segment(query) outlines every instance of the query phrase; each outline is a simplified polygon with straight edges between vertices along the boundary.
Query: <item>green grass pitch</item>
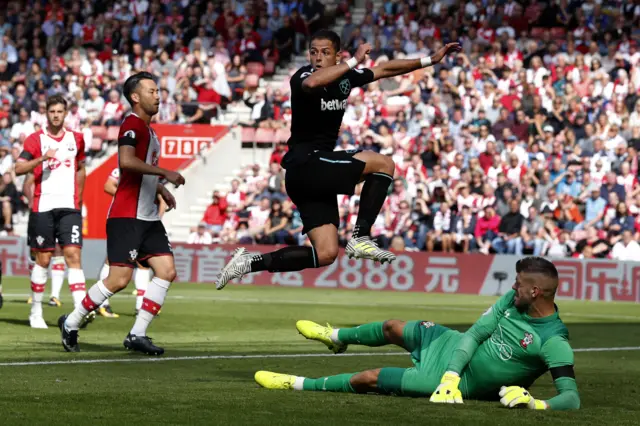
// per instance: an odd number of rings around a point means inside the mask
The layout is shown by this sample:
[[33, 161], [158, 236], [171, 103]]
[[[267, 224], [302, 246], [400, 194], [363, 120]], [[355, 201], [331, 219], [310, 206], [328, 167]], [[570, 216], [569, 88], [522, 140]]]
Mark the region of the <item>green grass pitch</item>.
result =
[[[305, 340], [295, 331], [295, 319], [308, 319], [340, 327], [393, 318], [429, 320], [464, 330], [493, 302], [494, 298], [457, 295], [416, 294], [229, 286], [222, 293], [207, 285], [174, 284], [162, 313], [150, 327], [150, 335], [167, 350], [163, 361], [125, 352], [121, 344], [133, 321], [134, 297], [129, 293], [112, 298], [113, 309], [123, 315], [118, 319], [98, 319], [80, 334], [82, 353], [66, 354], [60, 344], [56, 318], [71, 309], [71, 298], [65, 288], [62, 308], [43, 307], [49, 330], [31, 330], [27, 324], [29, 308], [24, 302], [30, 285], [26, 279], [4, 278], [5, 307], [0, 310], [0, 425], [257, 425], [395, 424], [498, 425], [526, 424], [531, 425], [637, 425], [640, 414], [640, 305], [559, 301], [561, 316], [568, 325], [576, 355], [576, 372], [583, 408], [576, 412], [539, 412], [503, 409], [499, 403], [467, 401], [461, 406], [433, 406], [426, 399], [302, 392], [272, 391], [261, 389], [253, 382], [253, 372], [263, 369], [314, 377], [387, 366], [410, 366], [410, 359], [394, 346], [377, 349], [351, 346], [347, 356], [331, 355], [322, 344]], [[534, 397], [547, 398], [555, 394], [548, 374], [532, 387]], [[598, 351], [584, 350], [592, 348], [609, 348]]]

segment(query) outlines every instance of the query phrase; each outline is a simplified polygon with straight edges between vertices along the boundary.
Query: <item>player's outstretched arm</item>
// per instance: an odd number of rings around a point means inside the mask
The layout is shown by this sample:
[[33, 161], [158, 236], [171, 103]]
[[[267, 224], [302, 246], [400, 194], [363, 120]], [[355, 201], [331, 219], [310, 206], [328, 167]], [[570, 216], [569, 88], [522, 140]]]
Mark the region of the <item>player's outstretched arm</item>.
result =
[[318, 69], [314, 72], [302, 82], [302, 89], [307, 92], [309, 92], [326, 86], [337, 80], [349, 71], [354, 68], [364, 60], [371, 49], [371, 45], [367, 43], [359, 46], [353, 57], [345, 62], [332, 66]]
[[118, 150], [120, 169], [135, 173], [160, 176], [177, 186], [179, 186], [185, 183], [184, 178], [179, 173], [148, 164], [137, 157], [134, 146], [126, 145], [120, 145]]
[[460, 375], [471, 359], [476, 350], [483, 341], [490, 337], [504, 314], [505, 309], [512, 303], [513, 297], [513, 290], [508, 292], [503, 296], [481, 316], [471, 328], [464, 333], [452, 355], [446, 371], [441, 380], [440, 384], [434, 393], [430, 396], [430, 402], [441, 403], [462, 403], [462, 398], [458, 387], [460, 380]]
[[417, 59], [398, 59], [385, 62], [373, 68], [372, 71], [374, 76], [373, 80], [391, 77], [404, 74], [439, 63], [448, 54], [458, 52], [462, 49], [460, 43], [448, 43], [440, 49], [433, 55]]

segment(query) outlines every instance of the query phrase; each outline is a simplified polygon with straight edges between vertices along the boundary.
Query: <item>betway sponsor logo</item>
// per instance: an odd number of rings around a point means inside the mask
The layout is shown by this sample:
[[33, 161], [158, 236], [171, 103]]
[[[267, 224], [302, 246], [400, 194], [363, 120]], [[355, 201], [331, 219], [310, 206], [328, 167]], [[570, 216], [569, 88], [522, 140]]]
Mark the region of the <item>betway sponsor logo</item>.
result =
[[321, 111], [324, 111], [345, 110], [347, 105], [347, 101], [346, 99], [341, 101], [337, 99], [326, 101], [323, 99], [321, 99]]

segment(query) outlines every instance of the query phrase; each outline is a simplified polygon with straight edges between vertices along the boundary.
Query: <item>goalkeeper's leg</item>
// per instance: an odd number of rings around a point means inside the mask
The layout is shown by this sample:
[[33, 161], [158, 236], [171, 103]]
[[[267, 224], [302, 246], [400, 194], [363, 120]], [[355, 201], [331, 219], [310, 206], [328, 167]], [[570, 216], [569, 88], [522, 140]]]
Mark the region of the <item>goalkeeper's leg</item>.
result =
[[315, 379], [276, 373], [265, 371], [258, 371], [255, 375], [255, 379], [258, 384], [268, 389], [282, 389], [353, 393], [381, 393], [381, 389], [378, 386], [378, 379], [381, 369], [369, 370], [363, 372], [323, 377]]
[[357, 344], [372, 347], [382, 346], [390, 344], [395, 344], [410, 351], [414, 348], [409, 348], [405, 342], [404, 333], [406, 322], [398, 320], [389, 320], [382, 322], [376, 322], [362, 325], [350, 328], [335, 329], [328, 325], [324, 326], [318, 324], [311, 321], [301, 320], [296, 323], [297, 330], [306, 338], [319, 341], [323, 343], [336, 353], [344, 352], [349, 344]]

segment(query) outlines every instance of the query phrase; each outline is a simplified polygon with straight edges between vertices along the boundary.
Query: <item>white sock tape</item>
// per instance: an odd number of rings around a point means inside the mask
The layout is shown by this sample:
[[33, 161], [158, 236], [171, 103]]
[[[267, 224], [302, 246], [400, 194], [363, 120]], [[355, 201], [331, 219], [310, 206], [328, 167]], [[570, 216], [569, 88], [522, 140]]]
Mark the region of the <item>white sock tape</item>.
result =
[[428, 57], [421, 58], [421, 66], [424, 68], [430, 66], [432, 63], [431, 57], [430, 56], [426, 56]]

